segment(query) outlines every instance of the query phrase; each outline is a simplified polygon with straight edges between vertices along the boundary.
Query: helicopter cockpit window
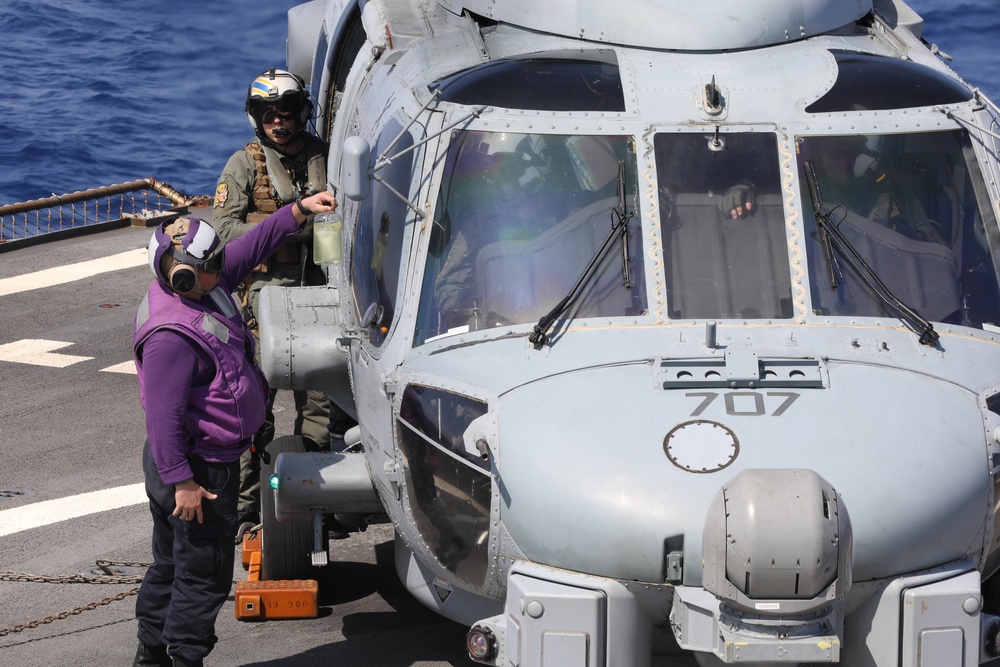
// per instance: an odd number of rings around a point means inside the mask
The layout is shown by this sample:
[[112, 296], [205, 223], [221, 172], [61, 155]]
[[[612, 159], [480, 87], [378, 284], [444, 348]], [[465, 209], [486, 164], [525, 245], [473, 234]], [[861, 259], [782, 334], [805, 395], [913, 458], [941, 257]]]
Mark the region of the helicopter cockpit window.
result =
[[[565, 297], [610, 232], [618, 209], [624, 204], [625, 214], [636, 211], [636, 158], [629, 136], [544, 135], [503, 132], [457, 131], [452, 134], [434, 217], [419, 306], [416, 345], [435, 337], [516, 324], [535, 323]], [[637, 315], [647, 311], [637, 214], [628, 223], [624, 244], [620, 240], [598, 266], [596, 274], [562, 318], [567, 320], [584, 317]]]
[[850, 52], [832, 51], [838, 66], [838, 77], [832, 88], [818, 100], [806, 108], [807, 113], [870, 110], [887, 110], [958, 103], [970, 100], [973, 94], [958, 82], [925, 66], [907, 60]]
[[[413, 174], [413, 151], [402, 153], [414, 143], [412, 136], [406, 132], [393, 147], [393, 152], [401, 154], [378, 173], [384, 182], [372, 181], [371, 195], [362, 202], [356, 226], [351, 268], [353, 288], [362, 324], [366, 327], [371, 344], [379, 345], [383, 342], [394, 318], [405, 223], [410, 212], [406, 204], [388, 188], [404, 194], [409, 192]], [[395, 121], [391, 121], [384, 129], [372, 154], [373, 160], [383, 153], [404, 128]]]
[[464, 434], [474, 420], [484, 415], [489, 407], [485, 402], [451, 392], [427, 386], [411, 384], [406, 387], [401, 400], [400, 419], [415, 430], [446, 449], [476, 466], [487, 471], [491, 468], [481, 452], [470, 453], [464, 443]]
[[489, 105], [506, 108], [554, 111], [625, 111], [623, 89], [616, 57], [613, 51], [599, 50], [567, 53], [564, 57], [528, 57], [493, 60], [441, 79], [430, 86], [431, 90], [440, 89], [442, 100], [465, 105]]
[[768, 133], [700, 134], [660, 133], [654, 139], [659, 199], [659, 216], [664, 246], [669, 316], [675, 319], [733, 319], [792, 318], [793, 312], [783, 204], [780, 190], [776, 136]]
[[399, 440], [406, 479], [405, 485], [410, 511], [417, 529], [443, 565], [466, 580], [479, 583], [485, 581], [489, 566], [489, 539], [492, 482], [485, 444], [482, 453], [469, 454], [462, 436], [473, 420], [485, 414], [488, 406], [481, 401], [431, 387], [411, 384], [404, 389], [400, 406]]
[[813, 167], [822, 204], [829, 217], [892, 294], [929, 321], [990, 328], [1000, 325], [1000, 293], [994, 259], [999, 254], [992, 209], [984, 193], [977, 191], [983, 181], [966, 131], [959, 130], [913, 134], [798, 137], [797, 146], [801, 188], [807, 226], [807, 252], [814, 313], [825, 315], [881, 317], [894, 314], [867, 284], [871, 280], [853, 270], [839, 254], [831, 251], [822, 233], [818, 232], [804, 167], [807, 162]]

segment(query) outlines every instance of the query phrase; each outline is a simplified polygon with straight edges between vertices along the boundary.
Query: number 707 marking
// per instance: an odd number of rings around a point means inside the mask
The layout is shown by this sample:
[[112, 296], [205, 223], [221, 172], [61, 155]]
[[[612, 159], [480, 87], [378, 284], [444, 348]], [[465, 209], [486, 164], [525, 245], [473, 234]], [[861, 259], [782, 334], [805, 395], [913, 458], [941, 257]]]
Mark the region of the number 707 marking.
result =
[[[774, 417], [781, 417], [795, 401], [799, 398], [800, 394], [793, 392], [766, 392], [766, 394], [750, 391], [738, 391], [734, 392], [727, 392], [723, 395], [727, 415], [734, 416], [762, 416], [767, 414], [764, 397], [783, 397], [783, 401], [770, 415]], [[688, 397], [702, 397], [702, 401], [690, 415], [694, 417], [700, 416], [719, 395], [715, 392], [692, 392], [684, 395]]]

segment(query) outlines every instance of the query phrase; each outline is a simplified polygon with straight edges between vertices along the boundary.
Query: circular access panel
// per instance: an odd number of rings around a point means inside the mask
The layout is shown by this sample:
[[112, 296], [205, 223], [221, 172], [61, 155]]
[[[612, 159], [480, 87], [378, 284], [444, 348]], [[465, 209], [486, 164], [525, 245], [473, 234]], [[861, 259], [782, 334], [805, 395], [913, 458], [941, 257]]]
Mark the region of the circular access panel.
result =
[[695, 473], [709, 473], [724, 469], [734, 461], [739, 453], [739, 440], [728, 427], [716, 422], [705, 420], [695, 420], [680, 424], [671, 430], [664, 439], [664, 450], [667, 456], [674, 465], [684, 470]]

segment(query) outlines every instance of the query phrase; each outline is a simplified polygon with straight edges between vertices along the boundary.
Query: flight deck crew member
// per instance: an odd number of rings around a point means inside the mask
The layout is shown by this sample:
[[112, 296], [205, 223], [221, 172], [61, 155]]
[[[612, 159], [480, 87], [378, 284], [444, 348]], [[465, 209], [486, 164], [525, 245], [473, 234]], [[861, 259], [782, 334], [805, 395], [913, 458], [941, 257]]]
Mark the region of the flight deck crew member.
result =
[[136, 316], [133, 344], [141, 400], [145, 411], [147, 439], [143, 451], [145, 485], [153, 521], [152, 560], [136, 601], [139, 645], [133, 665], [201, 665], [215, 644], [214, 621], [230, 592], [233, 573], [240, 458], [265, 420], [268, 386], [255, 358], [256, 344], [231, 293], [258, 264], [298, 233], [310, 214], [335, 210], [337, 202], [331, 193], [322, 192], [283, 207], [240, 238], [224, 245], [210, 224], [194, 218], [175, 217], [164, 222], [155, 231], [148, 246], [149, 262], [155, 278]]
[[[249, 88], [244, 108], [257, 137], [230, 157], [217, 183], [213, 211], [213, 223], [221, 237], [228, 241], [238, 238], [280, 207], [302, 196], [325, 190], [327, 145], [306, 130], [314, 109], [301, 79], [286, 71], [272, 68], [256, 77]], [[304, 231], [258, 265], [240, 290], [244, 318], [256, 335], [260, 289], [267, 286], [325, 285], [325, 276], [312, 259], [311, 218]], [[265, 445], [274, 437], [273, 390], [267, 405], [267, 425], [241, 463], [241, 483], [239, 509], [241, 533], [259, 522], [260, 462], [257, 450]], [[325, 449], [329, 447], [331, 402], [324, 392], [295, 390], [294, 395], [296, 413], [294, 433], [305, 437], [309, 449]]]

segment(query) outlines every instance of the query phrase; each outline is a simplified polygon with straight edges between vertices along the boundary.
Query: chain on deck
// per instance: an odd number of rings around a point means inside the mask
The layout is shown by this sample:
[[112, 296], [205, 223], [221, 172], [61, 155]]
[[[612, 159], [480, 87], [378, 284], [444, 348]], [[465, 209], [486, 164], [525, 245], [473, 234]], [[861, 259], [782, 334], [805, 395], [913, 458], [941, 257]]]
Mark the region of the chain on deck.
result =
[[[98, 560], [96, 563], [98, 568], [108, 574], [102, 575], [72, 574], [68, 575], [36, 575], [11, 572], [0, 572], [0, 581], [69, 584], [109, 584], [114, 585], [141, 584], [143, 575], [128, 576], [115, 574], [112, 568], [116, 566], [145, 568], [151, 564], [138, 562], [133, 563]], [[136, 595], [139, 591], [139, 586], [112, 596], [66, 611], [6, 628], [0, 628], [0, 637], [30, 629], [88, 611]]]

